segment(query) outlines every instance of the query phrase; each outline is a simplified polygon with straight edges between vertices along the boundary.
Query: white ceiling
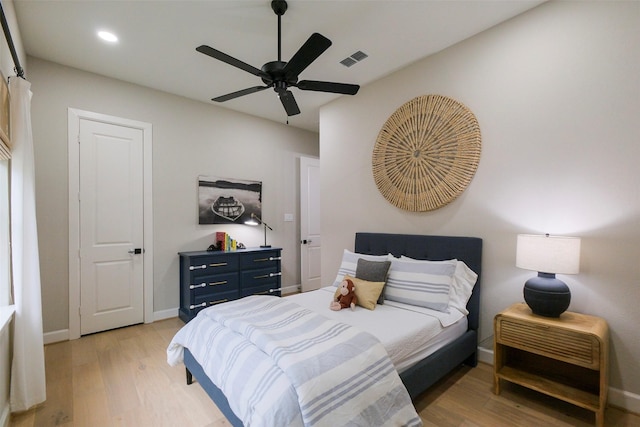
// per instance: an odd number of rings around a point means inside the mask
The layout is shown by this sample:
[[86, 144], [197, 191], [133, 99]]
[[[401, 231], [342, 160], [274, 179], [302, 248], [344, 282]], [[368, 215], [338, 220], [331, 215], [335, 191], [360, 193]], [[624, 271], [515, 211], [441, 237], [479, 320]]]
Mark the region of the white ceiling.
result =
[[[204, 43], [258, 68], [267, 62], [277, 59], [277, 17], [271, 9], [269, 0], [168, 0], [110, 1], [88, 0], [79, 1], [15, 0], [14, 4], [23, 45], [28, 55], [268, 119], [284, 123], [287, 117], [275, 93], [270, 89], [222, 103], [213, 103], [210, 98], [263, 83], [258, 77], [197, 52], [195, 48]], [[332, 39], [333, 45], [300, 74], [300, 79], [332, 81], [365, 85], [538, 5], [543, 0], [398, 0], [392, 1], [356, 0], [340, 1], [318, 0], [289, 0], [287, 13], [282, 17], [282, 60], [287, 61], [314, 31]], [[290, 125], [314, 131], [318, 131], [318, 109], [340, 95], [292, 89], [302, 113], [289, 118]], [[359, 50], [370, 56], [349, 69], [338, 62]], [[120, 42], [111, 45], [97, 39], [96, 31], [106, 29], [117, 34]]]

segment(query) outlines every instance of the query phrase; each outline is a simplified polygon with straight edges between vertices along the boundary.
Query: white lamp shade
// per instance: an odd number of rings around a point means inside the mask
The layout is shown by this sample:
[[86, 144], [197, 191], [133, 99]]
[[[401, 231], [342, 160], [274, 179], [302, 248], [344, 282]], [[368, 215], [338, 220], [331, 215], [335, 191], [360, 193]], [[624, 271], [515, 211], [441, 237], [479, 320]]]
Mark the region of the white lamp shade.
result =
[[520, 268], [544, 273], [577, 274], [579, 271], [581, 239], [574, 237], [566, 237], [542, 235], [517, 235], [517, 242], [516, 266]]

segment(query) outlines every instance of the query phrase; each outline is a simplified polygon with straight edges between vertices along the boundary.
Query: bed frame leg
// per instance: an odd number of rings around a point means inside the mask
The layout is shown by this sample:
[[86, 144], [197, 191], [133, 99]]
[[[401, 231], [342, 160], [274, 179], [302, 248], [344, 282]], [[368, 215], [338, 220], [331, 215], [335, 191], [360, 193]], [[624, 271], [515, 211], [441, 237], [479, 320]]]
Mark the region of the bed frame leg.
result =
[[193, 376], [191, 372], [190, 372], [188, 368], [185, 368], [186, 374], [186, 381], [187, 385], [191, 385], [193, 382]]
[[463, 363], [467, 365], [472, 367], [476, 367], [478, 363], [478, 352], [476, 351], [466, 359]]

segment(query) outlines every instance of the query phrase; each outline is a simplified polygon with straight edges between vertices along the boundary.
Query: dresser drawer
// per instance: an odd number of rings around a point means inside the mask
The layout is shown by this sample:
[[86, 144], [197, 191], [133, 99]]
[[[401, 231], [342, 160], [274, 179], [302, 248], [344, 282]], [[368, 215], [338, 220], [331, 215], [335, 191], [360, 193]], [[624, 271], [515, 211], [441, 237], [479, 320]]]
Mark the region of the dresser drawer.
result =
[[194, 305], [199, 306], [206, 304], [206, 306], [210, 306], [229, 301], [239, 298], [237, 289], [232, 291], [216, 293], [199, 295], [195, 297]]
[[220, 293], [208, 294], [194, 296], [194, 302], [187, 307], [192, 315], [193, 318], [198, 312], [207, 307], [233, 300], [238, 299], [238, 290], [233, 291]]
[[198, 278], [189, 285], [192, 295], [206, 295], [218, 292], [226, 292], [238, 289], [239, 281], [237, 273], [231, 272], [232, 273], [219, 274], [211, 276], [204, 276]]
[[275, 268], [279, 270], [280, 260], [279, 251], [273, 250], [275, 251], [263, 251], [254, 253], [250, 253], [244, 254], [241, 260], [241, 267], [243, 270], [250, 269], [259, 269], [268, 267]]
[[275, 265], [271, 267], [251, 270], [246, 270], [241, 272], [242, 288], [259, 286], [265, 283], [270, 283], [278, 281], [281, 274], [279, 267]]
[[599, 341], [596, 337], [570, 330], [550, 326], [518, 321], [517, 319], [499, 318], [496, 324], [496, 339], [499, 343], [533, 353], [592, 369], [598, 369], [600, 361], [600, 348]]
[[249, 296], [254, 295], [266, 295], [281, 296], [281, 290], [277, 281], [273, 279], [273, 281], [264, 283], [258, 286], [247, 288], [243, 288], [241, 297]]
[[238, 257], [232, 254], [225, 255], [220, 255], [208, 257], [191, 258], [189, 265], [190, 276], [194, 281], [201, 277], [228, 272], [236, 272], [239, 264]]

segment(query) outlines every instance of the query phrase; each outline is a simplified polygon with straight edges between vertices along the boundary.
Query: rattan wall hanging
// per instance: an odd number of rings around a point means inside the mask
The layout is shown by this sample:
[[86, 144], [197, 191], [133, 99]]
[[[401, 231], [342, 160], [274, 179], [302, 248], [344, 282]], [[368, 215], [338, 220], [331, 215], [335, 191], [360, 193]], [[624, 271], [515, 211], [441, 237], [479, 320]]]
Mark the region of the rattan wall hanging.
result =
[[449, 203], [456, 198], [467, 188], [477, 169], [481, 151], [481, 137], [478, 122], [474, 115], [466, 106], [451, 98], [438, 95], [427, 95], [414, 98], [397, 109], [387, 120], [379, 133], [374, 147], [372, 159], [374, 180], [381, 194], [392, 204], [399, 208], [410, 211], [419, 212], [435, 210]]

